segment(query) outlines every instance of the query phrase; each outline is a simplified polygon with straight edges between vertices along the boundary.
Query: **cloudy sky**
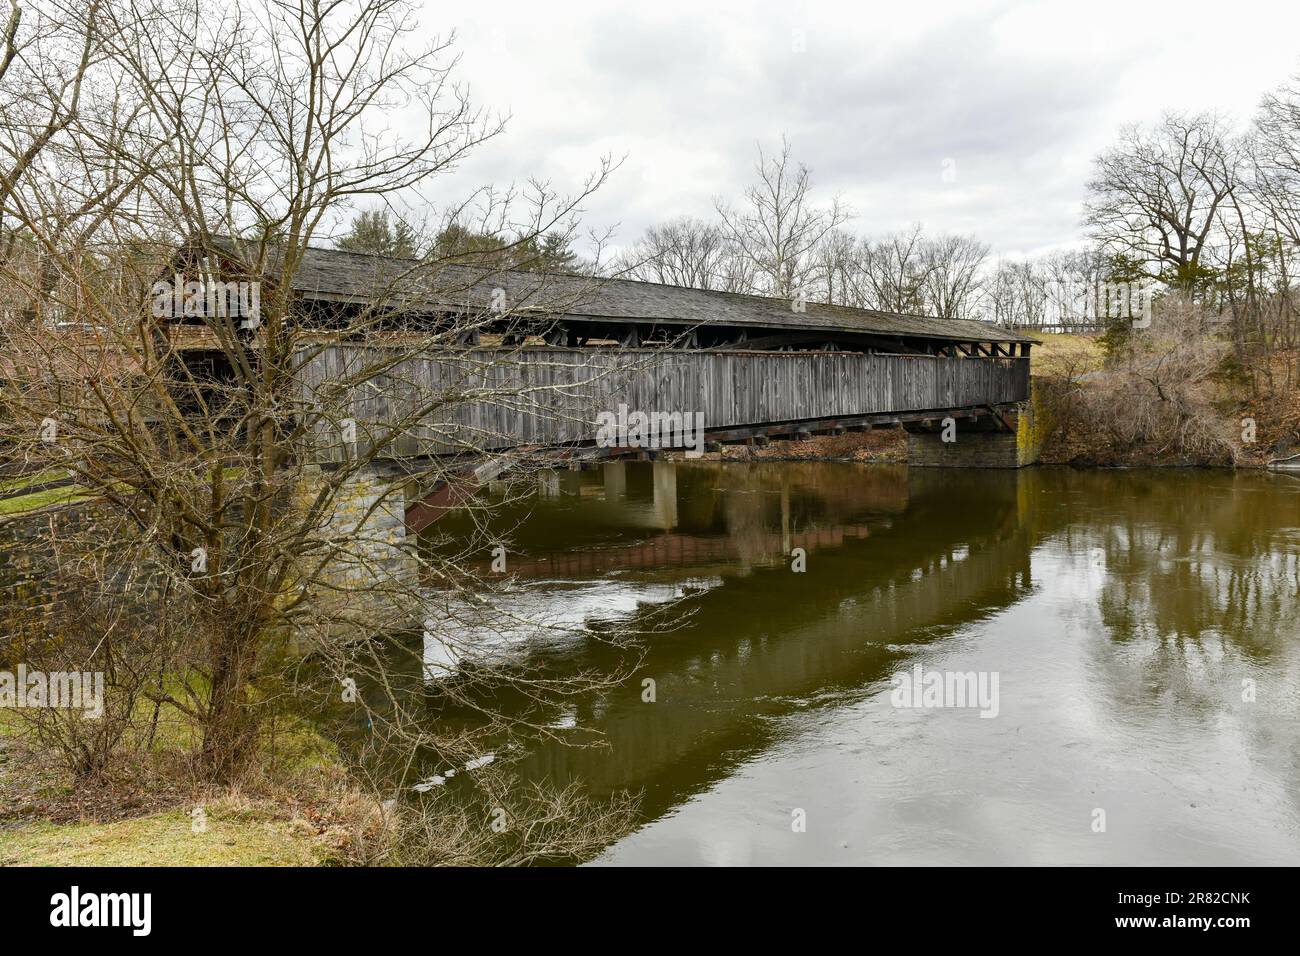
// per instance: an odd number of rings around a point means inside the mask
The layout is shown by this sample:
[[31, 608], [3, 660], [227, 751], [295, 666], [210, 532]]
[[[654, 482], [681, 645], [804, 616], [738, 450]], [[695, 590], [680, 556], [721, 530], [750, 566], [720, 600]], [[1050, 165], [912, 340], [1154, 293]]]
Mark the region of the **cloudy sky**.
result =
[[601, 230], [614, 227], [616, 244], [630, 243], [651, 223], [682, 214], [711, 216], [714, 196], [736, 197], [752, 177], [757, 143], [770, 147], [787, 134], [797, 157], [811, 168], [821, 198], [839, 194], [857, 212], [851, 228], [866, 233], [889, 231], [919, 220], [928, 230], [974, 232], [1005, 256], [1032, 253], [1078, 241], [1080, 203], [1092, 158], [1125, 122], [1154, 120], [1164, 109], [1217, 110], [1247, 119], [1262, 94], [1300, 68], [1300, 4], [1279, 2], [1155, 3], [896, 0], [892, 2], [659, 0], [626, 4], [577, 0], [443, 4], [430, 0], [420, 26], [430, 34], [456, 29], [461, 60], [457, 75], [480, 105], [511, 115], [506, 133], [482, 148], [441, 186], [449, 198], [484, 182], [507, 183], [538, 175], [561, 187], [575, 186], [605, 153], [624, 160], [613, 180], [586, 206], [585, 223]]

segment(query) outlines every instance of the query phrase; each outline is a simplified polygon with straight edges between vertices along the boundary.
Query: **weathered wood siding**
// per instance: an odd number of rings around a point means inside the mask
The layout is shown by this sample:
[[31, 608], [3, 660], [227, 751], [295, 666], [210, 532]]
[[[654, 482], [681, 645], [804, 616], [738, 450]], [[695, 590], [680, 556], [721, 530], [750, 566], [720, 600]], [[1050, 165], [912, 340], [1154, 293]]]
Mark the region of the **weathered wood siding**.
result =
[[[404, 355], [397, 346], [334, 345], [304, 360], [300, 374], [307, 406], [324, 410], [316, 439], [328, 458], [344, 451], [330, 435], [340, 421], [354, 420], [360, 445], [395, 436], [387, 450], [396, 456], [594, 440], [597, 414], [625, 405], [632, 411], [703, 413], [706, 429], [891, 412], [938, 410], [1022, 401], [1028, 397], [1029, 359], [957, 358], [824, 352], [788, 353], [531, 348], [520, 350], [473, 349], [450, 355]], [[386, 368], [378, 377], [362, 371], [382, 364]], [[363, 386], [350, 386], [360, 375], [369, 380]]]

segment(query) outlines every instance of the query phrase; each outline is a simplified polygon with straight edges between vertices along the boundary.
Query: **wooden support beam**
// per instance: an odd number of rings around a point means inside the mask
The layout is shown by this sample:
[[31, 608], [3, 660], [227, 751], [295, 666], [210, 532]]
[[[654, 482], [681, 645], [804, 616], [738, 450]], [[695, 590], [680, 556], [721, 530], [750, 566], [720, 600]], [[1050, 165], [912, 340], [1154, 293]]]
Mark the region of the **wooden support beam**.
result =
[[718, 350], [771, 350], [794, 345], [821, 345], [826, 339], [827, 332], [800, 332], [786, 332], [745, 338], [741, 341], [718, 346]]
[[992, 406], [986, 406], [990, 415], [994, 417], [1003, 427], [1007, 432], [1015, 433], [1017, 430], [1016, 426], [1011, 422], [1001, 410]]

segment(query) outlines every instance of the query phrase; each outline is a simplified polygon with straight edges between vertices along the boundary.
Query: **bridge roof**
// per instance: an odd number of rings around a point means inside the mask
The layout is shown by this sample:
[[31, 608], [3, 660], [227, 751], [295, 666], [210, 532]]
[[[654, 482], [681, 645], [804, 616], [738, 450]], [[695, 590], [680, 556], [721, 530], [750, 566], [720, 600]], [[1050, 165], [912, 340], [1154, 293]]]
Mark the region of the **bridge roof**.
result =
[[400, 308], [485, 309], [492, 307], [494, 290], [504, 289], [506, 308], [590, 321], [616, 321], [680, 325], [686, 327], [706, 324], [787, 330], [817, 330], [970, 343], [1036, 342], [1035, 338], [990, 323], [967, 319], [947, 319], [807, 302], [804, 312], [796, 312], [788, 299], [704, 290], [626, 279], [597, 278], [574, 275], [485, 269], [473, 266], [445, 264], [433, 271], [420, 261], [310, 247], [294, 280], [293, 289], [308, 300], [365, 303], [381, 299]]

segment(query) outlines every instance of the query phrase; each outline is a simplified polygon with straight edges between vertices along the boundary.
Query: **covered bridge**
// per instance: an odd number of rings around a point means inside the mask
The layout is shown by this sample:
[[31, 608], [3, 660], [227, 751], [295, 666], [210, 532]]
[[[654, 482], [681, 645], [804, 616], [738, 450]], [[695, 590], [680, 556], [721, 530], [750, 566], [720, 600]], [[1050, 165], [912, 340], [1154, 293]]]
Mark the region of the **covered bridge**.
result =
[[[327, 393], [338, 403], [337, 383], [356, 379], [362, 368], [385, 368], [331, 416], [356, 422], [361, 442], [401, 423], [402, 435], [384, 443], [395, 457], [595, 443], [597, 414], [622, 406], [652, 412], [702, 413], [711, 441], [733, 441], [887, 425], [927, 433], [947, 419], [1015, 435], [1018, 406], [1028, 398], [1031, 337], [984, 322], [890, 313], [777, 298], [701, 290], [623, 279], [491, 269], [454, 263], [437, 264], [312, 247], [292, 277], [296, 319], [321, 334], [304, 354], [300, 374], [307, 403]], [[451, 403], [412, 424], [417, 394], [482, 394], [477, 402]], [[1023, 464], [1014, 444], [1008, 452], [963, 463]], [[916, 456], [926, 463], [945, 463], [946, 450]], [[431, 348], [429, 332], [448, 334]], [[349, 454], [336, 446], [325, 456]]]

